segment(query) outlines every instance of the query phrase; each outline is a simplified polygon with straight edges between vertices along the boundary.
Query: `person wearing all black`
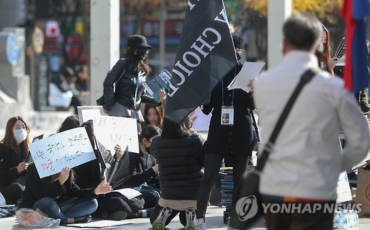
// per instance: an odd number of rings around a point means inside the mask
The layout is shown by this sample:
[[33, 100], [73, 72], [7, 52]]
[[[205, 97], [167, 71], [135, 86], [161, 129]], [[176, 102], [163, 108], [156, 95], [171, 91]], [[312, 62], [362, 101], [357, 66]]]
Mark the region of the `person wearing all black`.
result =
[[[19, 208], [26, 208], [39, 209], [51, 218], [61, 219], [61, 224], [90, 222], [91, 218], [90, 214], [94, 212], [97, 208], [98, 204], [96, 200], [99, 194], [109, 193], [111, 191], [111, 187], [103, 181], [95, 188], [81, 189], [74, 182], [74, 172], [68, 168], [63, 168], [61, 172], [44, 178], [40, 178], [35, 165], [32, 163], [28, 168], [27, 172], [26, 187], [23, 193]], [[62, 205], [67, 201], [65, 200], [71, 200], [67, 207]]]
[[[212, 110], [212, 115], [209, 128], [207, 143], [205, 150], [205, 173], [198, 193], [197, 204], [197, 225], [198, 229], [206, 229], [205, 222], [205, 215], [211, 190], [218, 176], [219, 171], [223, 158], [227, 159], [233, 167], [234, 187], [236, 187], [241, 179], [252, 154], [253, 133], [252, 129], [251, 112], [254, 108], [253, 98], [252, 93], [253, 89], [248, 93], [241, 89], [229, 90], [226, 88], [240, 71], [242, 66], [239, 60], [237, 64], [229, 72], [214, 89], [211, 94], [210, 103], [202, 106], [202, 112], [208, 115]], [[234, 112], [234, 125], [221, 125], [221, 114], [222, 106], [233, 106]], [[233, 32], [232, 36], [234, 43], [236, 55], [240, 61], [240, 53], [242, 52], [244, 45], [243, 39], [238, 35]]]
[[202, 170], [204, 163], [203, 149], [204, 143], [203, 138], [191, 130], [191, 120], [187, 116], [180, 125], [174, 123], [164, 118], [162, 135], [154, 139], [151, 147], [151, 151], [159, 166], [159, 177], [161, 188], [161, 197], [150, 218], [153, 229], [163, 229], [179, 213], [180, 222], [185, 226], [185, 230], [195, 228], [195, 212], [198, 190], [201, 185], [203, 174]]
[[4, 197], [6, 201], [6, 204], [17, 204], [22, 195], [22, 193], [25, 187], [25, 182], [26, 170], [28, 166], [27, 162], [29, 157], [29, 153], [28, 144], [30, 144], [29, 136], [30, 130], [21, 116], [16, 116], [9, 119], [6, 126], [5, 137], [1, 140], [0, 145], [0, 192]]
[[108, 73], [104, 81], [104, 93], [103, 98], [98, 99], [96, 104], [101, 104], [110, 116], [127, 117], [136, 118], [138, 122], [138, 131], [141, 132], [141, 125], [144, 121], [143, 117], [139, 109], [141, 102], [157, 105], [165, 99], [165, 93], [162, 89], [159, 93], [159, 97], [158, 101], [145, 93], [145, 88], [143, 84], [150, 71], [150, 68], [147, 63], [147, 56], [149, 51], [152, 47], [148, 45], [145, 37], [141, 35], [133, 35], [128, 38], [127, 44], [128, 43], [127, 51], [124, 59], [119, 60]]
[[[152, 168], [145, 171], [142, 169], [140, 156], [136, 153], [128, 152], [124, 153], [120, 147], [116, 148], [115, 161], [110, 166], [107, 173], [107, 180], [115, 190], [126, 188], [132, 188], [140, 185], [149, 180], [156, 175], [156, 171]], [[147, 210], [144, 207], [144, 199], [141, 197], [136, 197], [129, 200], [121, 195], [120, 193], [113, 192], [98, 198], [99, 205], [95, 215], [100, 216], [104, 219], [120, 220], [126, 218], [131, 218], [146, 217]]]
[[[142, 168], [144, 172], [153, 168], [157, 168], [157, 164], [155, 158], [151, 155], [151, 151], [150, 149], [153, 139], [160, 135], [161, 131], [159, 127], [154, 125], [148, 125], [143, 128], [143, 130], [139, 136], [139, 158], [140, 156], [138, 168]], [[144, 208], [146, 209], [155, 207], [160, 197], [160, 186], [159, 182], [158, 175], [155, 175], [143, 184], [141, 185], [139, 190], [143, 197], [145, 201]]]
[[[136, 187], [146, 182], [149, 182], [152, 178], [156, 176], [158, 167], [154, 165], [149, 167], [153, 162], [149, 159], [144, 163], [139, 154], [130, 152], [124, 153], [122, 149], [119, 145], [116, 145], [114, 157], [102, 155], [97, 145], [96, 147], [92, 120], [82, 124], [86, 129], [97, 159], [81, 165], [76, 168], [76, 183], [83, 188], [92, 187], [100, 182], [101, 178], [105, 176], [107, 181], [115, 190], [125, 188], [131, 188]], [[145, 217], [147, 212], [144, 206], [144, 199], [141, 197], [135, 198], [128, 200], [119, 193], [115, 192], [103, 195], [98, 198], [98, 209], [93, 215], [104, 219], [117, 220], [121, 220], [127, 218]], [[104, 167], [108, 164], [108, 168]]]
[[97, 147], [95, 143], [95, 138], [93, 126], [93, 120], [89, 120], [80, 125], [85, 128], [94, 152], [96, 159], [93, 160], [80, 165], [74, 168], [76, 176], [76, 184], [81, 188], [90, 188], [95, 187], [104, 179], [106, 166], [101, 153]]

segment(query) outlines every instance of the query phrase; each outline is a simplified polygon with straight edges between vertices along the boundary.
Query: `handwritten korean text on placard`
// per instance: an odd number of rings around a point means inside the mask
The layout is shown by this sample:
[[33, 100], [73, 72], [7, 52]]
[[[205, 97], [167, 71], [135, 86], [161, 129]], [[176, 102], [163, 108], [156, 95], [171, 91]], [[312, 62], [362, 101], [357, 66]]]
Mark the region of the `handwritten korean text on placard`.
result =
[[40, 177], [41, 178], [46, 177], [61, 172], [62, 168], [67, 167], [72, 168], [95, 159], [95, 155], [85, 128], [81, 127], [65, 131], [30, 144], [29, 147], [32, 157]]

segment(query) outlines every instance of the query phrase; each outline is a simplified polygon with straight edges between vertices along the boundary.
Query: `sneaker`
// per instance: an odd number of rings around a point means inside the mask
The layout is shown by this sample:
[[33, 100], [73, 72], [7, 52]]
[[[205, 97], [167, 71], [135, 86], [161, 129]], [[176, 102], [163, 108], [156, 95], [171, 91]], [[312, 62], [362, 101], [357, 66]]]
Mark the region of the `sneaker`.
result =
[[166, 207], [164, 207], [158, 215], [158, 216], [155, 220], [152, 225], [152, 229], [155, 230], [164, 230], [165, 228], [167, 218], [171, 215], [172, 211], [170, 208]]
[[127, 213], [123, 211], [114, 211], [116, 212], [107, 213], [109, 212], [104, 212], [101, 214], [101, 218], [105, 220], [122, 220], [127, 218]]
[[204, 218], [199, 218], [201, 219], [197, 219], [196, 228], [196, 230], [206, 230], [206, 224]]
[[188, 208], [188, 210], [187, 208], [185, 212], [186, 218], [186, 223], [185, 230], [195, 230], [195, 218], [196, 214], [194, 209], [192, 208]]
[[85, 215], [87, 216], [75, 217], [74, 219], [74, 223], [88, 223], [92, 221], [92, 216], [90, 215]]

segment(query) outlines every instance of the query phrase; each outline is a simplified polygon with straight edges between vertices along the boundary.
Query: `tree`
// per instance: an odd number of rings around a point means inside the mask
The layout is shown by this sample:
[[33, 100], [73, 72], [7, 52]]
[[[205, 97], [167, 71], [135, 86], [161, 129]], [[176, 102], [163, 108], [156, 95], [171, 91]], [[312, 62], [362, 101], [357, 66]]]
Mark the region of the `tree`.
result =
[[[292, 0], [292, 5], [293, 11], [297, 11], [308, 12], [315, 14], [318, 18], [324, 21], [330, 21], [334, 18], [339, 17], [339, 11], [343, 3], [343, 0]], [[244, 8], [252, 10], [258, 13], [263, 16], [267, 16], [267, 12], [268, 0], [244, 0]]]
[[[297, 11], [308, 12], [317, 16], [327, 27], [331, 27], [331, 31], [334, 31], [333, 43], [338, 44], [343, 36], [345, 25], [339, 14], [341, 8], [344, 0], [292, 0], [292, 8], [293, 12]], [[267, 39], [267, 28], [268, 6], [268, 0], [242, 0], [244, 4], [243, 6], [245, 14], [240, 19], [242, 30], [245, 31], [250, 29], [254, 30], [258, 38], [256, 42], [259, 54], [259, 58], [265, 58], [267, 55], [267, 48], [265, 40]]]

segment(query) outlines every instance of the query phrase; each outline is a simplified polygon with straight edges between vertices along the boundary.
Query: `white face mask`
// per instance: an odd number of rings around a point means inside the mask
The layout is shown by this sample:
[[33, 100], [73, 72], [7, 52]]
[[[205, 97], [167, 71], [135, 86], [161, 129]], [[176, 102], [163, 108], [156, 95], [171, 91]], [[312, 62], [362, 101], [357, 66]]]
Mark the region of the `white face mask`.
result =
[[23, 129], [21, 129], [13, 131], [14, 137], [17, 143], [18, 144], [19, 144], [25, 140], [27, 136], [27, 131]]

